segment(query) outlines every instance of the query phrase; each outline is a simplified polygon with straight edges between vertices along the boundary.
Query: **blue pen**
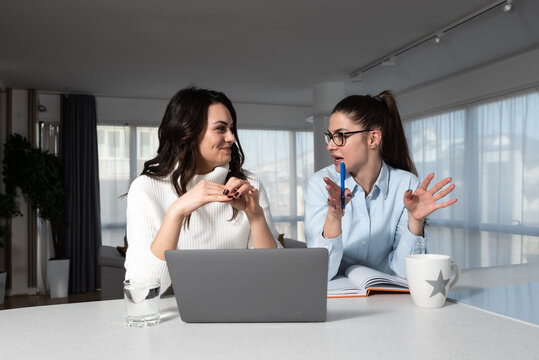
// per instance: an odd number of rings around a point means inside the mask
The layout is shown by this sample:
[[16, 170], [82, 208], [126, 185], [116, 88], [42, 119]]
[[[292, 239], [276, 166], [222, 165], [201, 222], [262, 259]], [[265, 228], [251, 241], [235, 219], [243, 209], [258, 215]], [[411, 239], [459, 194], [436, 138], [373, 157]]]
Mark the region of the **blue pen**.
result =
[[345, 194], [344, 196], [345, 187], [346, 169], [345, 164], [342, 160], [340, 163], [340, 175], [341, 195], [341, 208], [343, 211], [344, 214], [345, 204]]

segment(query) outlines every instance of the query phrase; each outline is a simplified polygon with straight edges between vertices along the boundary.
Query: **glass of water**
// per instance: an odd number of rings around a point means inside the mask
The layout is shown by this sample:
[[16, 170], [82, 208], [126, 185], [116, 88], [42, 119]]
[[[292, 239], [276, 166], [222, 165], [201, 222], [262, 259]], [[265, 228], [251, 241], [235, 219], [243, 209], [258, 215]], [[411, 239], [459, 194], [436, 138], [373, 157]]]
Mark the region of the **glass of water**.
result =
[[160, 320], [159, 296], [160, 290], [160, 279], [129, 279], [124, 281], [124, 298], [126, 313], [126, 321], [128, 327], [145, 327], [157, 325]]

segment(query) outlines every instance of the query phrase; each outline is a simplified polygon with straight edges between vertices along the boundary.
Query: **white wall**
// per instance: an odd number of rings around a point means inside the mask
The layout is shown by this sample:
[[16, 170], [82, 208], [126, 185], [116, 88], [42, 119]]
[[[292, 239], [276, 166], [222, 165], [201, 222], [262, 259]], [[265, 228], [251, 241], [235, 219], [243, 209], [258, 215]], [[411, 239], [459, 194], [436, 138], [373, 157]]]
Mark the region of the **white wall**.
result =
[[[312, 107], [234, 103], [237, 114], [239, 128], [283, 129], [312, 130], [312, 125], [304, 120], [312, 113]], [[132, 125], [159, 125], [169, 100], [151, 99], [141, 99], [110, 97], [98, 97], [96, 99], [96, 106], [98, 123], [128, 123]], [[47, 107], [47, 112], [39, 112], [39, 121], [60, 121], [60, 96], [56, 94], [39, 93], [39, 103]]]
[[310, 130], [314, 129], [312, 123], [308, 123], [304, 120], [312, 113], [312, 107], [308, 106], [295, 106], [273, 105], [249, 104], [238, 103], [234, 105], [237, 112], [238, 122], [238, 128], [279, 129]]
[[409, 89], [396, 95], [400, 112], [403, 119], [409, 119], [426, 114], [440, 111], [525, 89], [539, 86], [539, 47], [475, 68], [420, 86]]

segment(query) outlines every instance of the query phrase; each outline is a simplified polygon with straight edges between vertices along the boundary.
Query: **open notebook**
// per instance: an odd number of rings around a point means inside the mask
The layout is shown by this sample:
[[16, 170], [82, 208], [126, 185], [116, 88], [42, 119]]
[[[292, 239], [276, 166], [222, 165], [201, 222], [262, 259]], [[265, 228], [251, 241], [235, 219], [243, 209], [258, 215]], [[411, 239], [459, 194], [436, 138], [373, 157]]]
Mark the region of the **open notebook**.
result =
[[340, 276], [333, 279], [328, 283], [328, 290], [327, 294], [328, 298], [349, 297], [359, 297], [368, 296], [371, 291], [382, 291], [405, 292], [409, 292], [406, 279], [384, 273], [362, 265], [355, 265], [350, 267], [346, 271], [345, 276]]

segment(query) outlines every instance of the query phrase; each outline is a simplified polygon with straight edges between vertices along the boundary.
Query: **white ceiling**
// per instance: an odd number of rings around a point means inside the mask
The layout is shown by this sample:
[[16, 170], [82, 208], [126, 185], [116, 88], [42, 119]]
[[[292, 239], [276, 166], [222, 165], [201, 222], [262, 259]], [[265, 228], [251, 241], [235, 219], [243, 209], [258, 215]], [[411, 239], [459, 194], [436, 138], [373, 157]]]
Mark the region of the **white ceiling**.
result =
[[438, 47], [430, 41], [396, 58], [394, 67], [376, 67], [364, 73], [362, 82], [351, 82], [349, 73], [438, 31], [466, 16], [491, 4], [494, 0], [350, 0], [274, 0], [270, 1], [222, 0], [179, 1], [169, 0], [94, 0], [90, 1], [54, 0], [40, 1], [0, 0], [0, 86], [18, 88], [35, 88], [42, 91], [73, 92], [109, 96], [168, 99], [181, 87], [192, 84], [224, 91], [234, 102], [275, 104], [312, 105], [312, 87], [318, 82], [343, 81], [352, 93], [375, 93], [387, 88], [396, 92], [539, 45], [539, 0], [514, 0], [515, 10], [506, 14], [498, 7], [448, 32]]

